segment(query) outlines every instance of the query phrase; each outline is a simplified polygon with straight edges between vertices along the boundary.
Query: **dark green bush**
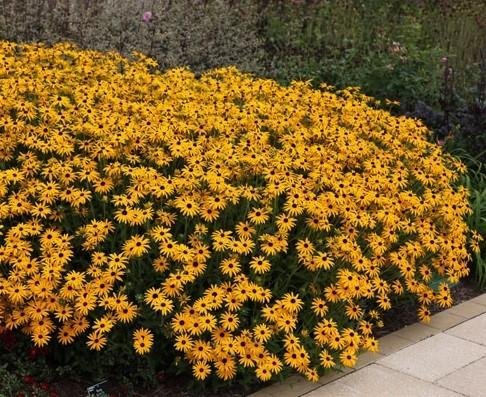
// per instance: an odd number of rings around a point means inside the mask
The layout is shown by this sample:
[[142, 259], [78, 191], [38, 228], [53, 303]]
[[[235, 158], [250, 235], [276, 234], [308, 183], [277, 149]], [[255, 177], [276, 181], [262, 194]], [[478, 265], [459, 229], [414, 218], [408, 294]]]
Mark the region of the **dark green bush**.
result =
[[481, 16], [486, 14], [486, 6], [478, 1], [460, 2], [462, 6], [452, 6], [443, 1], [417, 1], [413, 2], [373, 0], [368, 1], [344, 0], [345, 1], [270, 2], [265, 13], [264, 33], [267, 52], [272, 55], [268, 65], [269, 73], [285, 82], [294, 79], [313, 79], [317, 85], [322, 81], [341, 87], [360, 86], [368, 94], [376, 97], [401, 100], [404, 109], [412, 109], [418, 100], [438, 107], [441, 76], [441, 58], [447, 56], [455, 70], [455, 82], [458, 94], [468, 99], [472, 96], [469, 90], [477, 78], [477, 67], [480, 57], [480, 50], [486, 45], [486, 36]]

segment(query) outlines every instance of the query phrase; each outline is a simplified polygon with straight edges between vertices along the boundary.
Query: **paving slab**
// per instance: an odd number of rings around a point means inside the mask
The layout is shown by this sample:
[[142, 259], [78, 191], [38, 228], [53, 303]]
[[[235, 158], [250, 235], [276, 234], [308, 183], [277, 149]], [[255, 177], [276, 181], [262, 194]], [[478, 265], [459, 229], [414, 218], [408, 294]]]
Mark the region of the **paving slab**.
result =
[[433, 382], [458, 369], [486, 356], [486, 347], [443, 333], [436, 335], [405, 348], [382, 359], [378, 360], [379, 364], [402, 372], [423, 380]]
[[379, 348], [381, 354], [388, 355], [404, 348], [414, 343], [408, 339], [399, 336], [395, 333], [388, 334], [384, 336], [379, 339]]
[[[274, 397], [274, 396], [271, 392], [272, 388], [273, 390], [275, 386], [275, 384], [268, 386], [261, 389], [245, 397]], [[284, 384], [279, 382], [278, 384]], [[294, 397], [297, 396], [296, 394]]]
[[273, 385], [265, 389], [265, 392], [269, 394], [273, 397], [292, 397], [301, 396], [322, 386], [319, 383], [311, 382], [302, 377], [302, 380], [298, 382], [292, 384], [288, 384], [284, 382], [276, 385]]
[[482, 294], [468, 301], [470, 302], [483, 305], [484, 306], [486, 306], [486, 294]]
[[460, 316], [469, 319], [486, 312], [486, 306], [484, 305], [468, 301], [455, 306], [454, 306], [447, 310], [448, 313]]
[[321, 385], [323, 385], [327, 384], [348, 374], [354, 371], [356, 369], [350, 368], [343, 368], [341, 369], [332, 371], [322, 376], [317, 383]]
[[437, 385], [432, 384], [377, 364], [372, 364], [365, 367], [327, 385], [321, 387], [305, 395], [305, 397], [369, 397], [373, 396], [380, 397], [460, 397], [457, 393]]
[[308, 381], [305, 377], [298, 375], [293, 375], [281, 382], [277, 382], [248, 396], [249, 397], [293, 397], [300, 396], [323, 385], [323, 380], [326, 379], [328, 383], [343, 376], [350, 372], [343, 372], [333, 371], [321, 378], [318, 383]]
[[459, 324], [465, 321], [465, 318], [445, 311], [444, 312], [440, 312], [432, 316], [431, 317], [431, 321], [427, 325], [430, 327], [435, 328], [441, 330], [446, 330]]
[[468, 396], [471, 397], [482, 397], [486, 396], [486, 358], [483, 358], [470, 364], [440, 379], [437, 383], [440, 385]]
[[482, 314], [461, 324], [446, 331], [447, 334], [467, 340], [476, 343], [486, 346], [486, 314]]
[[379, 359], [385, 357], [384, 355], [379, 353], [373, 352], [366, 352], [359, 355], [356, 364], [354, 368], [357, 370], [365, 366], [375, 362]]
[[440, 332], [440, 330], [418, 323], [405, 327], [399, 330], [394, 333], [395, 335], [411, 341], [416, 342], [427, 338], [436, 334]]

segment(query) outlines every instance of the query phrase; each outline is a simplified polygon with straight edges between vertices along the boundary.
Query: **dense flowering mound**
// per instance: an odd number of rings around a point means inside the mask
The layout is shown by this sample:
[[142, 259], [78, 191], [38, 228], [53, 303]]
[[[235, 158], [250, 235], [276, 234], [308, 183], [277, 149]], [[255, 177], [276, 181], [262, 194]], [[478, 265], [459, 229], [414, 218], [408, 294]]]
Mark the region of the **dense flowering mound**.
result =
[[314, 90], [303, 81], [284, 88], [270, 80], [256, 79], [230, 68], [211, 71], [198, 78], [184, 68], [152, 73], [153, 61], [139, 54], [134, 62], [117, 54], [82, 51], [68, 45], [49, 47], [0, 43], [0, 217], [3, 228], [0, 240], [0, 330], [17, 329], [31, 336], [35, 345], [68, 344], [82, 337], [90, 349], [102, 350], [114, 333], [129, 333], [137, 353], [146, 354], [159, 337], [169, 339], [199, 380], [213, 373], [225, 380], [247, 370], [265, 381], [289, 366], [315, 381], [323, 369], [341, 364], [352, 367], [360, 350], [377, 350], [372, 331], [397, 296], [407, 292], [418, 297], [420, 318], [427, 319], [429, 305], [451, 306], [449, 284], [468, 274], [466, 245], [469, 233], [462, 217], [469, 212], [466, 191], [452, 186], [463, 166], [427, 140], [428, 130], [416, 121], [369, 107], [370, 99], [350, 90], [339, 93]]

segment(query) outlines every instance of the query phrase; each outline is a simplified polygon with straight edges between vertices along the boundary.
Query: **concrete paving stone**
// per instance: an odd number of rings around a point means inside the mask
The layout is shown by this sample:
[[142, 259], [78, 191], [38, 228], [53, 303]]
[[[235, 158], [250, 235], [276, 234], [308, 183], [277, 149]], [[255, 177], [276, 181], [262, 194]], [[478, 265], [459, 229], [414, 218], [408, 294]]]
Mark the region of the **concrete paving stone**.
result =
[[293, 384], [306, 380], [304, 376], [297, 374], [293, 374], [295, 375], [291, 375], [283, 381], [281, 382], [275, 383], [278, 384], [285, 383], [289, 384]]
[[295, 397], [303, 395], [322, 386], [321, 384], [313, 382], [307, 381], [304, 377], [301, 381], [291, 384], [285, 382], [285, 381], [278, 384], [275, 384], [264, 389], [264, 392], [274, 397]]
[[486, 306], [486, 294], [482, 294], [468, 301], [469, 302], [470, 302], [483, 305], [484, 306]]
[[436, 335], [407, 347], [382, 359], [378, 360], [379, 364], [402, 372], [424, 380], [433, 382], [458, 369], [486, 355], [486, 347], [443, 333]]
[[320, 378], [318, 382], [310, 382], [302, 376], [298, 375], [293, 376], [282, 382], [276, 383], [267, 388], [267, 392], [273, 397], [294, 397], [301, 396], [326, 384], [342, 377], [354, 371], [354, 368], [337, 368]]
[[461, 395], [454, 392], [433, 384], [420, 380], [383, 366], [376, 364], [372, 364], [365, 367], [327, 385], [321, 387], [305, 395], [305, 397], [393, 397], [457, 397]]
[[482, 358], [440, 379], [437, 383], [442, 386], [446, 387], [450, 389], [471, 397], [482, 397], [486, 396], [486, 358]]
[[463, 317], [448, 313], [447, 311], [443, 311], [445, 312], [440, 312], [432, 316], [431, 317], [431, 321], [427, 325], [427, 326], [441, 330], [446, 330], [465, 321]]
[[447, 334], [467, 340], [476, 343], [486, 346], [486, 313], [466, 321], [446, 331]]
[[374, 362], [381, 358], [386, 357], [382, 354], [373, 352], [366, 352], [359, 355], [358, 358], [355, 368], [356, 370], [361, 368]]
[[420, 341], [436, 334], [440, 332], [440, 330], [418, 323], [409, 326], [405, 326], [405, 327], [395, 332], [395, 335], [414, 342]]
[[486, 312], [486, 306], [468, 301], [452, 307], [446, 311], [449, 313], [467, 318], [472, 318], [476, 316]]
[[351, 368], [342, 368], [329, 371], [328, 373], [321, 377], [317, 383], [310, 382], [300, 375], [291, 375], [283, 381], [274, 383], [248, 396], [249, 397], [295, 397], [308, 392], [342, 377], [355, 370]]
[[350, 368], [342, 368], [344, 369], [337, 370], [333, 370], [324, 375], [319, 379], [318, 383], [321, 385], [327, 384], [344, 376], [354, 371], [354, 369]]
[[247, 396], [248, 397], [273, 397], [273, 396], [265, 391], [266, 387], [265, 389], [260, 390]]
[[408, 346], [414, 342], [404, 338], [397, 336], [395, 332], [384, 336], [379, 339], [379, 352], [384, 355], [388, 355], [393, 353], [403, 348]]
[[306, 380], [302, 375], [294, 374], [285, 379], [286, 380], [276, 382], [248, 396], [249, 397], [267, 397], [272, 395], [271, 391], [280, 387], [288, 387], [292, 385]]

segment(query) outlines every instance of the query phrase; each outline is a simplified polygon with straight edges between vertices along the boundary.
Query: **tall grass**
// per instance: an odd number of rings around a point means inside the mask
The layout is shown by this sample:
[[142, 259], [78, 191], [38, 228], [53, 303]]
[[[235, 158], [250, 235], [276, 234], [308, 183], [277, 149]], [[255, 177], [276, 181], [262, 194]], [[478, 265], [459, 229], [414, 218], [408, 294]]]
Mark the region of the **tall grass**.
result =
[[486, 50], [486, 3], [482, 1], [469, 1], [461, 0], [454, 5], [450, 2], [440, 1], [441, 7], [434, 6], [434, 2], [428, 1], [420, 14], [421, 22], [426, 29], [428, 39], [436, 43], [438, 47], [444, 49], [455, 72], [455, 85], [459, 93], [468, 100], [473, 95], [472, 88], [477, 83], [476, 79], [479, 72], [479, 64], [481, 60], [481, 51]]
[[[450, 150], [455, 155], [463, 160], [468, 167], [468, 173], [462, 176], [460, 182], [463, 186], [467, 187], [470, 193], [470, 204], [473, 211], [469, 216], [467, 220], [469, 228], [476, 231], [486, 239], [486, 165], [478, 159], [485, 153], [483, 153], [473, 156], [468, 152], [463, 149]], [[472, 262], [474, 273], [479, 288], [486, 289], [486, 240], [481, 243], [481, 250], [473, 255]]]

